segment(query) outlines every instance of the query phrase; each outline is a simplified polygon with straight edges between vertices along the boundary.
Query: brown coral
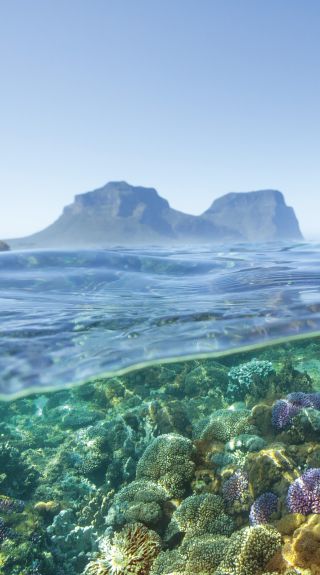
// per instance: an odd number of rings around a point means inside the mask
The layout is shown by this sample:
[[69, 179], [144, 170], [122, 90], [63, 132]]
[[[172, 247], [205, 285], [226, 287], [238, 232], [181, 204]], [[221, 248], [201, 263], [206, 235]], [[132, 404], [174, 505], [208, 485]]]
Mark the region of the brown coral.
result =
[[161, 541], [159, 536], [153, 531], [138, 523], [132, 523], [125, 526], [120, 532], [115, 534], [112, 541], [108, 537], [102, 540], [100, 544], [101, 556], [96, 560], [89, 563], [86, 568], [84, 573], [87, 575], [148, 575], [151, 567], [154, 560], [161, 550]]
[[280, 494], [285, 492], [291, 482], [299, 476], [298, 472], [293, 461], [281, 444], [275, 444], [258, 452], [247, 454], [245, 469], [247, 471], [249, 479], [249, 484], [251, 493], [255, 498], [267, 491], [273, 491]]

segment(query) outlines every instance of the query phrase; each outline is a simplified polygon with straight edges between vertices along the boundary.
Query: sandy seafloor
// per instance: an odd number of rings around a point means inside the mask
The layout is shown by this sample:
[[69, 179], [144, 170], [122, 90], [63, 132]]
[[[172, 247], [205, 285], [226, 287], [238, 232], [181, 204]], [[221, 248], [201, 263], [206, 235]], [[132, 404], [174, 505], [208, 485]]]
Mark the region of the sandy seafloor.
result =
[[114, 378], [98, 378], [75, 388], [31, 395], [0, 403], [0, 575], [190, 575], [255, 575], [275, 573], [298, 573], [319, 575], [320, 565], [320, 337], [311, 337], [218, 357], [153, 365]]

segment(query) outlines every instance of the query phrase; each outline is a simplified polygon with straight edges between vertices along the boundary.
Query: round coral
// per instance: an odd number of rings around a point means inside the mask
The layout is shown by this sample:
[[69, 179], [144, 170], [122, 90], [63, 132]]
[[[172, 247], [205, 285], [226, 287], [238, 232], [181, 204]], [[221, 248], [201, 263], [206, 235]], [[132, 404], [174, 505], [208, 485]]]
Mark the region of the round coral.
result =
[[145, 479], [153, 481], [157, 483], [166, 491], [169, 497], [183, 497], [193, 476], [195, 465], [193, 461], [194, 449], [192, 442], [187, 438], [177, 434], [166, 434], [156, 437], [146, 449], [138, 462], [136, 475], [137, 479]]
[[96, 560], [89, 563], [86, 568], [84, 573], [88, 575], [148, 575], [153, 562], [161, 550], [161, 541], [158, 534], [139, 523], [127, 524], [120, 532], [115, 534], [112, 541], [107, 537], [102, 540], [100, 544], [101, 556]]
[[294, 392], [287, 395], [287, 400], [294, 405], [303, 408], [308, 408], [308, 407], [320, 410], [320, 392], [310, 393], [298, 392]]
[[230, 535], [234, 529], [233, 520], [224, 511], [224, 506], [222, 498], [215, 494], [207, 493], [205, 494], [193, 495], [185, 499], [173, 514], [171, 521], [168, 527], [166, 536], [168, 540], [173, 537], [178, 533], [184, 533], [186, 539], [207, 535]]
[[281, 547], [281, 535], [275, 528], [269, 525], [261, 525], [257, 526], [244, 528], [234, 533], [230, 538], [228, 547], [226, 549], [225, 557], [215, 572], [215, 575], [256, 575], [263, 572], [269, 562]]
[[319, 575], [320, 571], [320, 519], [318, 515], [311, 515], [305, 523], [295, 530], [291, 538], [286, 542], [282, 551], [283, 557], [290, 566], [299, 568], [308, 569], [308, 573], [315, 575]]
[[276, 401], [272, 409], [272, 425], [276, 430], [281, 431], [286, 428], [291, 424], [292, 420], [300, 411], [301, 407], [293, 403], [286, 399], [281, 399]]
[[320, 514], [320, 468], [311, 468], [305, 472], [302, 476], [296, 479], [290, 486], [288, 490], [287, 503], [290, 512], [295, 513], [300, 513], [304, 515], [312, 513]]
[[251, 525], [259, 525], [268, 523], [272, 514], [277, 511], [278, 497], [274, 494], [270, 492], [265, 492], [256, 499], [252, 505], [250, 510], [249, 519]]
[[248, 475], [245, 471], [238, 470], [224, 482], [222, 488], [222, 493], [224, 500], [228, 503], [232, 503], [237, 500], [242, 500], [245, 494], [247, 493], [249, 485]]

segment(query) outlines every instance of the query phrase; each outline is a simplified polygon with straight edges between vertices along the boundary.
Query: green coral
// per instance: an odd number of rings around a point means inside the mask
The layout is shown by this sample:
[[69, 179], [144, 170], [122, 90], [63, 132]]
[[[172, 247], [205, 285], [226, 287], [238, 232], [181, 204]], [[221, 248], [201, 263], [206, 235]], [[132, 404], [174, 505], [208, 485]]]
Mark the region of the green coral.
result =
[[187, 573], [204, 573], [211, 575], [212, 571], [218, 567], [224, 556], [227, 545], [228, 547], [229, 538], [221, 536], [203, 535], [204, 536], [189, 539], [180, 546], [180, 553], [185, 557]]
[[36, 486], [39, 474], [33, 466], [29, 465], [22, 453], [8, 442], [0, 442], [0, 489], [2, 494], [19, 498], [24, 498], [32, 492]]
[[275, 528], [269, 525], [260, 525], [253, 527], [246, 527], [234, 533], [231, 537], [225, 558], [219, 566], [215, 575], [257, 575], [262, 574], [268, 562], [275, 554], [281, 546], [281, 535]]
[[26, 532], [24, 538], [19, 534], [14, 540], [7, 539], [1, 544], [0, 561], [0, 575], [27, 575], [31, 574], [56, 575], [57, 571], [52, 554], [46, 547], [45, 540], [39, 532], [38, 533], [30, 534], [28, 538]]
[[177, 533], [184, 533], [186, 539], [207, 535], [230, 535], [234, 528], [232, 519], [225, 513], [223, 500], [220, 496], [208, 493], [207, 494], [193, 495], [185, 499], [173, 514], [171, 522], [168, 527], [166, 539], [169, 539], [177, 535]]
[[138, 463], [136, 475], [137, 479], [148, 479], [156, 482], [165, 489], [169, 497], [183, 497], [190, 482], [193, 476], [195, 465], [193, 461], [194, 448], [192, 442], [188, 439], [177, 434], [165, 434], [157, 437], [152, 442], [146, 449]]
[[272, 364], [270, 361], [253, 359], [251, 361], [232, 367], [228, 373], [229, 381], [226, 396], [233, 401], [240, 401], [245, 399], [247, 395], [250, 395], [257, 399], [258, 399], [267, 395], [268, 389], [275, 372]]
[[257, 429], [250, 423], [251, 411], [244, 409], [222, 409], [214, 412], [209, 421], [200, 431], [198, 438], [207, 441], [217, 441], [226, 442], [236, 436], [243, 434], [257, 434]]
[[179, 549], [161, 552], [156, 559], [150, 572], [150, 575], [207, 575], [211, 575], [218, 566], [222, 560], [229, 541], [227, 537], [206, 535], [191, 539], [181, 545]]
[[163, 517], [163, 506], [168, 497], [166, 491], [157, 483], [144, 479], [134, 481], [120, 490], [116, 496], [111, 511], [110, 515], [116, 515], [116, 520], [112, 523], [120, 525], [123, 521], [128, 522], [141, 522], [148, 526], [154, 526], [160, 524]]

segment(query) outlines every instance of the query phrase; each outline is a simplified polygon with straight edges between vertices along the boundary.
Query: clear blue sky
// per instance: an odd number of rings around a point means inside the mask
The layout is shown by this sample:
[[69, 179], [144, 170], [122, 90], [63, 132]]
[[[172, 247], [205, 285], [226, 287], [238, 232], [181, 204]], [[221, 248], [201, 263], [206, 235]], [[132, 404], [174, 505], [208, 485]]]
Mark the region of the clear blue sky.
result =
[[110, 180], [126, 180], [130, 183], [155, 187], [175, 208], [197, 214], [205, 210], [215, 198], [229, 191], [244, 191], [271, 187], [283, 190], [288, 204], [295, 206], [305, 236], [320, 238], [320, 1], [314, 0], [0, 0], [1, 107], [0, 112], [0, 237], [12, 237], [37, 231], [53, 221], [76, 194], [98, 187]]

